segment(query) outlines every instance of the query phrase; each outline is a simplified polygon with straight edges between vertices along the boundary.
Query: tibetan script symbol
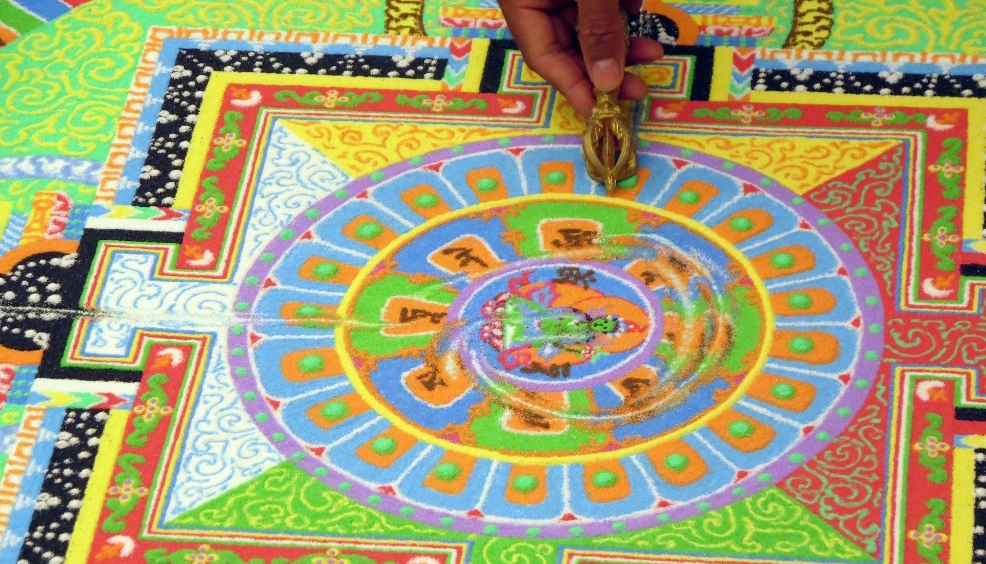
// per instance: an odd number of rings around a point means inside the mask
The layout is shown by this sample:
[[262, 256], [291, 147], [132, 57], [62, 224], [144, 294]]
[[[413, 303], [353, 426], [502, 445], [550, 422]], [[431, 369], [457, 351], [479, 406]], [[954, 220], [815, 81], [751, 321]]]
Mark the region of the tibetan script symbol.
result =
[[546, 416], [526, 410], [520, 410], [519, 414], [522, 420], [530, 426], [545, 429], [550, 429], [551, 425]]
[[579, 249], [593, 245], [598, 235], [597, 231], [588, 230], [577, 228], [565, 228], [557, 230], [563, 240], [556, 239], [552, 241], [552, 245], [556, 248], [570, 250]]
[[620, 382], [620, 385], [629, 393], [631, 397], [637, 395], [647, 388], [651, 384], [648, 380], [640, 378], [630, 377]]
[[644, 271], [640, 273], [645, 284], [649, 286], [658, 280], [658, 275], [651, 271]]
[[584, 270], [577, 267], [561, 267], [557, 269], [558, 278], [556, 278], [552, 281], [559, 283], [567, 283], [579, 285], [588, 290], [590, 284], [598, 282], [595, 276], [595, 271], [591, 269]]
[[441, 250], [442, 255], [452, 255], [455, 259], [459, 261], [459, 268], [465, 268], [472, 262], [484, 268], [488, 268], [489, 264], [474, 254], [472, 249], [465, 247], [451, 247]]
[[571, 372], [571, 363], [565, 363], [561, 365], [552, 365], [546, 366], [539, 363], [534, 363], [529, 366], [521, 366], [520, 371], [527, 374], [538, 373], [543, 374], [552, 378], [558, 378], [559, 376], [566, 378], [570, 376]]
[[448, 385], [446, 381], [439, 375], [439, 372], [436, 368], [421, 374], [416, 377], [416, 378], [428, 392], [432, 392], [439, 386], [447, 387]]
[[406, 307], [402, 307], [399, 314], [399, 319], [401, 323], [407, 323], [422, 318], [428, 318], [429, 322], [433, 324], [439, 324], [447, 314], [446, 312], [432, 312], [425, 309], [416, 308], [410, 310]]

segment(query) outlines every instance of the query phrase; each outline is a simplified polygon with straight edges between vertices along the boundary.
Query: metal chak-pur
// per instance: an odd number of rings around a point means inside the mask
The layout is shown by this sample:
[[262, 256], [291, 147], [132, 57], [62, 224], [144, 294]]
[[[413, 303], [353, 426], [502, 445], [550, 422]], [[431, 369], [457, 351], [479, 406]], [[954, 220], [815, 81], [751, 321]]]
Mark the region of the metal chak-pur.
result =
[[[608, 193], [613, 191], [617, 183], [634, 175], [637, 168], [637, 150], [633, 130], [634, 101], [622, 101], [618, 99], [618, 89], [611, 91], [602, 91], [594, 88], [596, 103], [587, 122], [583, 138], [583, 151], [589, 175], [592, 179], [605, 185]], [[624, 35], [628, 54], [630, 43], [629, 26], [626, 13], [621, 11], [624, 19]]]

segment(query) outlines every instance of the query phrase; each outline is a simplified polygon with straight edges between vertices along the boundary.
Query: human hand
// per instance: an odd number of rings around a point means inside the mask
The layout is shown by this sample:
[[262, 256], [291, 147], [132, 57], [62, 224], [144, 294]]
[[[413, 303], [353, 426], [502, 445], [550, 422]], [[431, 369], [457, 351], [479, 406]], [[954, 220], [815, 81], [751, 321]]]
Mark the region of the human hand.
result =
[[526, 64], [561, 92], [581, 115], [588, 117], [595, 103], [593, 87], [610, 92], [619, 86], [621, 98], [641, 99], [647, 95], [647, 84], [640, 78], [624, 71], [626, 66], [654, 61], [664, 55], [661, 44], [649, 38], [636, 37], [631, 40], [630, 49], [627, 54], [624, 32], [624, 22], [620, 12], [621, 7], [629, 14], [637, 14], [644, 0], [516, 0], [498, 0], [505, 20], [524, 57]]

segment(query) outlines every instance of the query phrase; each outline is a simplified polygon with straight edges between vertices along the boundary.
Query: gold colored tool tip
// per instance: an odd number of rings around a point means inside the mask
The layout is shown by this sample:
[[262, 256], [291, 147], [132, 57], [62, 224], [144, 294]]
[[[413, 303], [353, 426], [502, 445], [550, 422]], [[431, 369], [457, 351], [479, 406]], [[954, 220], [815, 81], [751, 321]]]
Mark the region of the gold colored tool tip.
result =
[[608, 194], [614, 190], [617, 183], [636, 174], [637, 164], [637, 149], [633, 131], [633, 122], [634, 102], [618, 100], [616, 91], [606, 92], [596, 90], [596, 104], [589, 117], [583, 137], [583, 150], [589, 175], [592, 179], [605, 185]]
[[[589, 175], [592, 179], [605, 185], [608, 194], [614, 190], [617, 183], [636, 174], [637, 164], [637, 147], [633, 132], [633, 117], [635, 109], [635, 102], [618, 100], [618, 89], [613, 91], [603, 91], [595, 89], [596, 102], [587, 122], [583, 138], [583, 151]], [[623, 11], [626, 46], [628, 54], [630, 42], [629, 26], [626, 14]]]

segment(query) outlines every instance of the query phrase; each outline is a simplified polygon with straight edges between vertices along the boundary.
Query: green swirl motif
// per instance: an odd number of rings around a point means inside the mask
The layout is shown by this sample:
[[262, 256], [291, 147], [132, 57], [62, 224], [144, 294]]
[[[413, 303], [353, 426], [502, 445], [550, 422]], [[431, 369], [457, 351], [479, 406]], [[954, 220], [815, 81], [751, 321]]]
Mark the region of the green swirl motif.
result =
[[102, 530], [108, 533], [120, 533], [125, 529], [126, 525], [123, 521], [135, 508], [140, 502], [141, 498], [147, 494], [147, 490], [143, 485], [141, 473], [136, 466], [146, 463], [146, 459], [142, 456], [128, 453], [120, 456], [117, 460], [117, 464], [122, 470], [114, 479], [114, 486], [110, 488], [106, 506], [112, 513], [102, 522]]
[[948, 52], [986, 55], [986, 34], [982, 34], [982, 23], [986, 18], [986, 3], [975, 0], [959, 0], [952, 2], [931, 2], [923, 0], [840, 0], [835, 3], [835, 21], [831, 36], [825, 45], [827, 49], [840, 50], [877, 50], [919, 52]]
[[163, 416], [171, 412], [171, 408], [167, 406], [168, 398], [161, 387], [168, 382], [168, 377], [164, 374], [158, 373], [149, 377], [146, 384], [150, 389], [139, 397], [144, 403], [138, 412], [135, 408], [135, 414], [132, 420], [134, 431], [124, 439], [126, 444], [132, 448], [141, 448], [147, 444], [150, 433], [157, 429]]
[[949, 473], [946, 469], [947, 457], [940, 449], [949, 446], [943, 441], [944, 435], [939, 431], [944, 419], [941, 415], [934, 413], [929, 413], [925, 415], [927, 426], [923, 429], [919, 442], [916, 446], [919, 450], [919, 464], [929, 470], [928, 480], [933, 483], [941, 485], [947, 482]]
[[372, 537], [473, 541], [473, 561], [508, 564], [523, 562], [548, 564], [556, 561], [561, 546], [601, 547], [631, 550], [748, 555], [797, 558], [824, 558], [848, 560], [868, 560], [869, 556], [825, 522], [777, 488], [770, 488], [726, 507], [681, 522], [615, 535], [563, 540], [515, 539], [457, 533], [393, 517], [363, 506], [330, 489], [289, 462], [285, 462], [225, 494], [173, 519], [166, 525], [200, 529], [220, 529], [255, 530], [333, 535], [360, 531], [361, 536]]

